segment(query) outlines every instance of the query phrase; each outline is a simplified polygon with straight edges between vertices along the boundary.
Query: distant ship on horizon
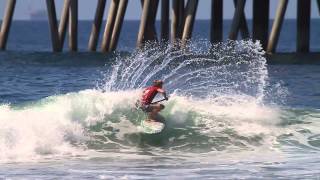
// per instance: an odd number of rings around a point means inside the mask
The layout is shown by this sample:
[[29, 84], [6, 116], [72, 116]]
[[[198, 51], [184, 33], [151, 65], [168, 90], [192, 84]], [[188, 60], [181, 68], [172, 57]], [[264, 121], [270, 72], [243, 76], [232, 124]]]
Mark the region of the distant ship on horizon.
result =
[[47, 14], [46, 10], [42, 9], [38, 10], [32, 11], [29, 13], [29, 16], [30, 20], [34, 20], [39, 21], [47, 20]]

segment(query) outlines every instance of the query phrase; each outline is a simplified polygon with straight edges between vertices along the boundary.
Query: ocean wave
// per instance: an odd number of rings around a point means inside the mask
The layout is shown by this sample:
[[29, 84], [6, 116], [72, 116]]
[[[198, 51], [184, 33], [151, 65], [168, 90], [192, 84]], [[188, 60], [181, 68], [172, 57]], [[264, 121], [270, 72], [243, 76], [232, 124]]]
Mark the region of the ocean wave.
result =
[[[280, 142], [278, 138], [295, 130], [284, 125], [283, 110], [277, 106], [273, 100], [279, 97], [283, 98], [284, 94], [280, 86], [270, 91], [268, 80], [268, 73], [263, 51], [259, 42], [245, 41], [231, 41], [215, 44], [206, 44], [210, 48], [202, 48], [206, 42], [190, 43], [186, 49], [178, 49], [171, 45], [167, 46], [152, 44], [127, 56], [117, 56], [111, 70], [105, 73], [105, 79], [101, 80], [98, 87], [77, 92], [52, 96], [25, 105], [0, 105], [0, 162], [6, 162], [42, 159], [46, 157], [55, 158], [86, 156], [91, 152], [130, 152], [137, 153], [141, 151], [168, 153], [205, 153], [217, 151], [236, 151], [274, 148]], [[144, 113], [135, 109], [134, 105], [139, 96], [141, 89], [150, 84], [154, 79], [163, 79], [170, 96], [170, 101], [163, 103], [167, 106], [161, 114], [166, 120], [166, 128], [162, 133], [155, 135], [141, 133], [140, 122], [147, 117]], [[280, 94], [271, 92], [281, 92]]]

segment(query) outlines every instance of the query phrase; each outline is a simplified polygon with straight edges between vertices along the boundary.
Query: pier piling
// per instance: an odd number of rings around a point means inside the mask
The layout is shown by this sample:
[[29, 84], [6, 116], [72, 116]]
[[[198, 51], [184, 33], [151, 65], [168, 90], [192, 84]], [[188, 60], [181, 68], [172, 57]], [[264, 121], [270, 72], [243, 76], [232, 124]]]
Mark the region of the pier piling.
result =
[[253, 17], [252, 36], [253, 40], [260, 40], [261, 43], [263, 48], [266, 49], [268, 41], [268, 37], [269, 19], [269, 11], [270, 1], [268, 0], [254, 0], [253, 3]]
[[69, 47], [70, 51], [74, 52], [78, 50], [77, 44], [78, 32], [78, 0], [70, 0], [70, 10], [69, 33]]
[[[148, 13], [145, 28], [147, 31], [145, 30], [142, 38], [142, 43], [144, 43], [146, 41], [157, 41], [157, 35], [155, 25], [156, 18], [158, 6], [159, 4], [159, 0], [151, 0], [148, 6]], [[141, 0], [142, 9], [144, 9], [144, 0]], [[140, 46], [137, 43], [138, 47]]]
[[177, 38], [177, 34], [179, 22], [178, 23], [179, 19], [178, 20], [179, 12], [179, 1], [177, 0], [172, 0], [172, 11], [171, 28], [171, 39], [172, 43], [176, 43]]
[[[243, 39], [247, 39], [250, 38], [250, 34], [248, 26], [246, 19], [246, 16], [244, 11], [243, 9], [242, 15], [240, 21], [240, 29], [241, 35]], [[236, 1], [238, 0], [234, 0]]]
[[92, 25], [92, 28], [89, 41], [88, 47], [89, 51], [96, 51], [97, 47], [98, 41], [99, 36], [102, 22], [105, 9], [106, 4], [106, 0], [98, 0], [97, 7], [96, 9], [94, 21]]
[[66, 34], [66, 31], [69, 19], [70, 0], [65, 0], [63, 8], [59, 25], [59, 29], [58, 30], [58, 25], [56, 13], [55, 4], [53, 0], [47, 0], [47, 6], [49, 23], [51, 35], [52, 47], [54, 52], [61, 52], [63, 48], [65, 38]]
[[159, 0], [152, 0], [151, 3], [151, 10], [149, 12], [147, 23], [147, 27], [148, 31], [146, 31], [146, 34], [145, 41], [157, 41], [157, 34], [155, 25], [157, 12], [159, 4]]
[[4, 17], [2, 21], [0, 33], [0, 50], [4, 50], [6, 49], [7, 39], [8, 41], [9, 32], [11, 25], [14, 11], [16, 3], [16, 0], [8, 0], [7, 3], [7, 5], [5, 11]]
[[183, 30], [185, 21], [185, 1], [183, 0], [179, 0], [178, 7], [178, 24], [177, 37], [180, 39], [182, 39]]
[[277, 9], [275, 18], [273, 23], [271, 32], [269, 38], [268, 42], [267, 51], [269, 54], [274, 53], [277, 45], [280, 33], [280, 32], [284, 17], [288, 2], [288, 0], [279, 0], [278, 8]]
[[195, 18], [198, 4], [198, 0], [188, 0], [186, 8], [186, 12], [185, 16], [183, 32], [182, 39], [182, 44], [184, 47], [186, 43], [189, 38], [190, 40], [192, 32]]
[[59, 51], [62, 51], [63, 47], [66, 34], [66, 32], [68, 24], [69, 18], [69, 14], [70, 0], [65, 0], [64, 3], [64, 4], [61, 17], [60, 19], [59, 28]]
[[311, 1], [309, 0], [298, 0], [297, 9], [297, 52], [300, 52], [305, 53], [309, 52], [310, 32], [310, 19]]
[[60, 45], [59, 34], [58, 29], [56, 12], [55, 5], [55, 1], [53, 0], [46, 0], [47, 9], [48, 15], [48, 20], [50, 28], [51, 37], [52, 47], [54, 52], [58, 52], [61, 51]]
[[234, 40], [238, 39], [237, 38], [238, 32], [240, 28], [240, 27], [242, 23], [242, 27], [245, 20], [243, 22], [242, 18], [244, 18], [244, 14], [243, 12], [245, 5], [246, 0], [237, 0], [239, 1], [234, 1], [236, 6], [234, 14], [232, 23], [231, 28], [229, 35], [229, 39]]
[[104, 52], [108, 52], [109, 46], [110, 48], [110, 43], [112, 34], [114, 27], [114, 25], [119, 4], [119, 0], [112, 0], [110, 4], [110, 6], [107, 19], [103, 36], [101, 47], [101, 51]]
[[223, 37], [223, 0], [212, 0], [211, 5], [211, 30], [210, 35], [211, 43], [214, 43], [222, 41]]
[[118, 10], [116, 16], [116, 18], [114, 24], [114, 28], [112, 32], [111, 40], [109, 49], [107, 50], [110, 51], [114, 51], [116, 48], [118, 41], [121, 30], [122, 25], [126, 10], [128, 2], [128, 0], [120, 0], [119, 3]]
[[[245, 39], [251, 38], [250, 37], [249, 29], [248, 27], [245, 14], [244, 10], [243, 9], [242, 14], [240, 18], [240, 24], [239, 29], [238, 31], [237, 34], [239, 31], [240, 30], [242, 38]], [[234, 0], [234, 4], [236, 8], [237, 2], [239, 0]]]
[[137, 43], [137, 47], [141, 47], [144, 40], [145, 33], [147, 25], [148, 18], [149, 12], [151, 8], [151, 0], [145, 0], [143, 3], [142, 15], [141, 18], [139, 30], [138, 35]]
[[169, 0], [162, 0], [161, 3], [161, 38], [160, 36], [161, 41], [163, 41], [167, 42], [169, 39]]

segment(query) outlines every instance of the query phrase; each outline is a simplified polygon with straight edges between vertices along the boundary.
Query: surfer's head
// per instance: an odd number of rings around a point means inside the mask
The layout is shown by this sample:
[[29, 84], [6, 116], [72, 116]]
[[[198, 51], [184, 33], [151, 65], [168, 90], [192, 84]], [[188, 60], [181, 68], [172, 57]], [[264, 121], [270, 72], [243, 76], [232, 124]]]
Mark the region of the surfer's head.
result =
[[154, 80], [153, 82], [153, 86], [159, 87], [162, 88], [163, 82], [162, 80]]

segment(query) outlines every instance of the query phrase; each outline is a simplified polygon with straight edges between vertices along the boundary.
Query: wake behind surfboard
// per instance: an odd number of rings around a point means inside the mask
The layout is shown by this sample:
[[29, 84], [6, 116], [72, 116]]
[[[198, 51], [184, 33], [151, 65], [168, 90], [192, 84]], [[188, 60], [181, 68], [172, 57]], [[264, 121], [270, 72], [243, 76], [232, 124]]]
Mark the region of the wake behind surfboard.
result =
[[156, 134], [162, 132], [162, 131], [165, 127], [165, 124], [160, 122], [147, 120], [142, 120], [141, 123], [141, 127], [143, 132], [147, 134]]

